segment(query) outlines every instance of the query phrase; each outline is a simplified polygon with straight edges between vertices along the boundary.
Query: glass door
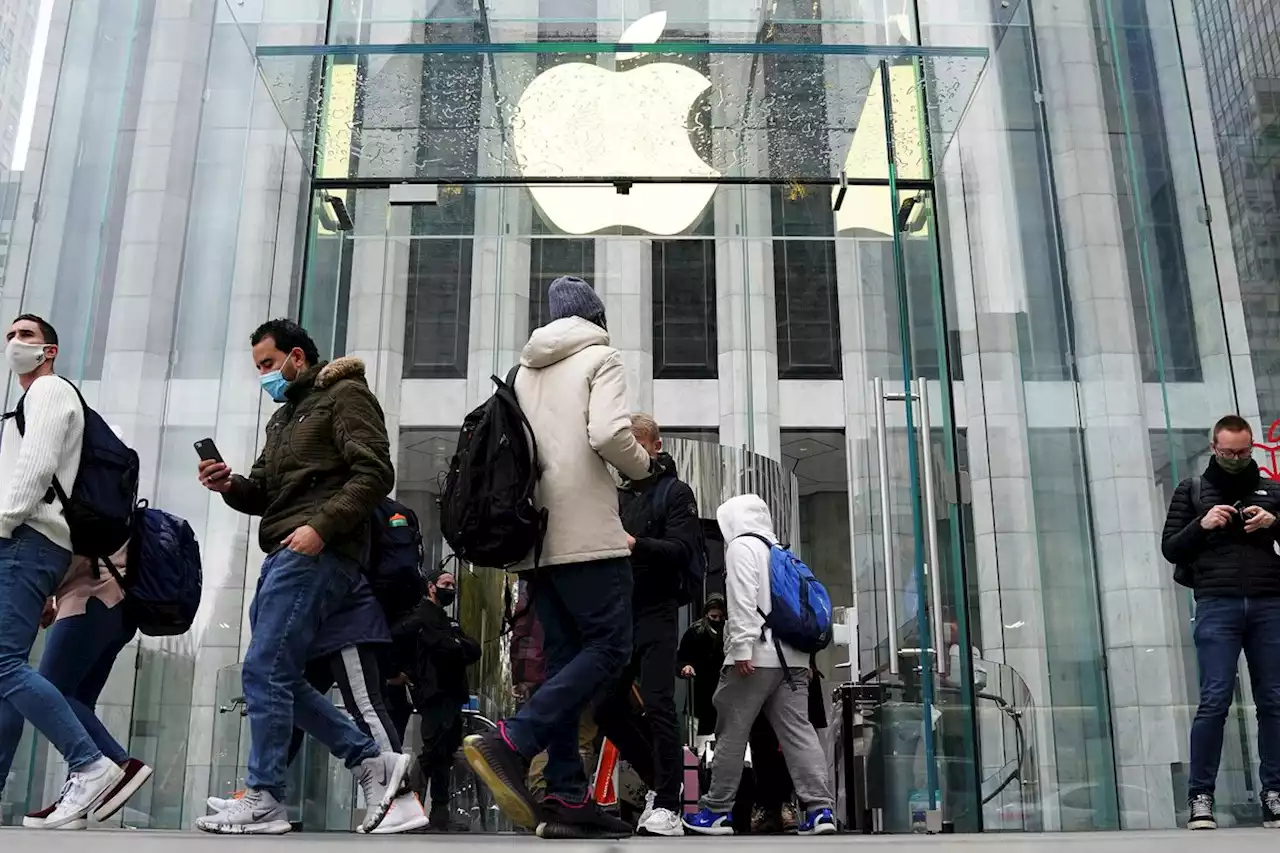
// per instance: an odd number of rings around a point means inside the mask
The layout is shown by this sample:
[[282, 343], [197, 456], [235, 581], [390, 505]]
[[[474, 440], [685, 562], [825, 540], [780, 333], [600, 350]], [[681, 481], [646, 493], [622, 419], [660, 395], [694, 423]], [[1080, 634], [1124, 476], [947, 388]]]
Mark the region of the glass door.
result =
[[845, 385], [862, 417], [851, 421], [852, 493], [850, 498], [857, 558], [859, 695], [860, 729], [870, 747], [866, 749], [867, 797], [853, 810], [860, 829], [890, 832], [978, 831], [981, 827], [982, 786], [977, 757], [977, 720], [966, 589], [958, 459], [963, 437], [954, 425], [951, 382], [960, 376], [950, 357], [950, 333], [939, 261], [937, 225], [921, 109], [915, 108], [921, 69], [910, 61], [880, 64], [878, 82], [883, 101], [888, 156], [887, 185], [862, 192], [888, 208], [888, 217], [864, 216], [860, 228], [843, 230], [858, 271], [852, 302], [863, 344], [855, 358], [858, 376]]

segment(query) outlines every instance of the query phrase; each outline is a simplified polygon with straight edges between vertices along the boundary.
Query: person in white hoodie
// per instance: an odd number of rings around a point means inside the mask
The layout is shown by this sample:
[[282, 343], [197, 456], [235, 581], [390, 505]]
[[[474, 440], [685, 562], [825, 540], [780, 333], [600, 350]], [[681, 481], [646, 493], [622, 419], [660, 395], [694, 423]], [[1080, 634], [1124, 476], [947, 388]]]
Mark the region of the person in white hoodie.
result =
[[[513, 386], [537, 442], [542, 471], [535, 502], [548, 513], [548, 524], [536, 569], [531, 558], [519, 567], [543, 631], [547, 678], [512, 717], [500, 724], [496, 733], [468, 737], [463, 745], [468, 762], [493, 793], [499, 806], [512, 820], [546, 838], [621, 837], [631, 834], [631, 826], [603, 812], [589, 798], [578, 742], [579, 721], [585, 708], [609, 689], [630, 660], [632, 644], [632, 575], [628, 537], [621, 522], [611, 464], [625, 477], [638, 481], [651, 475], [651, 457], [633, 436], [621, 353], [609, 346], [604, 306], [589, 284], [581, 279], [562, 276], [549, 289], [550, 323], [534, 331], [523, 352]], [[545, 749], [548, 757], [543, 773], [548, 794], [536, 804], [526, 784], [530, 761]]]
[[693, 832], [708, 835], [733, 835], [732, 815], [752, 726], [762, 710], [775, 731], [804, 812], [797, 831], [803, 835], [829, 834], [837, 831], [832, 813], [833, 799], [822, 747], [809, 716], [808, 667], [795, 664], [807, 661], [808, 656], [775, 639], [764, 621], [772, 609], [770, 582], [771, 547], [777, 543], [769, 508], [758, 495], [748, 494], [726, 500], [717, 511], [717, 520], [725, 541], [727, 619], [724, 668], [713, 700], [717, 710], [716, 747], [710, 787], [699, 803], [700, 811], [685, 817], [686, 828]]

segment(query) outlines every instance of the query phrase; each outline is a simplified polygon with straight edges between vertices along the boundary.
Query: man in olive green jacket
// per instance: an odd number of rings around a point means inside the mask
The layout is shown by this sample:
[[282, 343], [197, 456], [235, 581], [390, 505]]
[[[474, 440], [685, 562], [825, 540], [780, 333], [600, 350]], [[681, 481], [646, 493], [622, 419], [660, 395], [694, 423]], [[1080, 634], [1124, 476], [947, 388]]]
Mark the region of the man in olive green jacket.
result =
[[223, 461], [201, 461], [200, 481], [236, 511], [261, 516], [259, 543], [267, 554], [250, 608], [251, 638], [242, 669], [243, 690], [251, 729], [246, 794], [220, 813], [196, 820], [198, 829], [229, 834], [281, 834], [291, 829], [283, 801], [288, 749], [294, 724], [322, 742], [358, 776], [369, 808], [361, 831], [394, 832], [425, 823], [420, 805], [413, 809], [403, 785], [410, 758], [396, 753], [381, 753], [374, 740], [305, 680], [307, 655], [325, 618], [336, 611], [360, 581], [360, 567], [368, 548], [370, 516], [395, 483], [382, 409], [365, 381], [363, 362], [349, 357], [321, 364], [314, 340], [292, 320], [273, 320], [260, 327], [250, 339], [263, 391], [281, 406], [268, 423], [263, 450], [247, 477], [234, 475]]

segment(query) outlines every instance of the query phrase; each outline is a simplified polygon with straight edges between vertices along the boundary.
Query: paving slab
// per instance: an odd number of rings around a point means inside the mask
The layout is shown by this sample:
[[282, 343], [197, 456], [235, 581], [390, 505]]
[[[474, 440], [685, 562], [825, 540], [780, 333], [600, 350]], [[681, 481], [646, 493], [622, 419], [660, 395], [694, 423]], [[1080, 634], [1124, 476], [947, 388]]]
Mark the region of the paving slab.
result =
[[1231, 853], [1275, 853], [1280, 837], [1279, 831], [1255, 829], [1223, 830], [1216, 833], [1192, 833], [1181, 831], [1093, 833], [870, 836], [842, 835], [813, 838], [707, 838], [661, 839], [639, 838], [610, 842], [543, 841], [529, 836], [466, 834], [444, 836], [424, 835], [369, 837], [338, 833], [300, 833], [278, 837], [216, 836], [201, 833], [139, 830], [94, 830], [70, 832], [0, 828], [0, 853], [256, 853], [350, 853], [384, 849], [391, 853], [431, 848], [446, 853], [523, 853], [524, 849], [555, 848], [577, 853], [614, 853], [677, 850], [681, 853], [772, 853], [783, 847], [787, 852], [808, 849], [830, 853], [856, 848], [874, 853], [1047, 853], [1203, 853], [1207, 847], [1229, 846]]

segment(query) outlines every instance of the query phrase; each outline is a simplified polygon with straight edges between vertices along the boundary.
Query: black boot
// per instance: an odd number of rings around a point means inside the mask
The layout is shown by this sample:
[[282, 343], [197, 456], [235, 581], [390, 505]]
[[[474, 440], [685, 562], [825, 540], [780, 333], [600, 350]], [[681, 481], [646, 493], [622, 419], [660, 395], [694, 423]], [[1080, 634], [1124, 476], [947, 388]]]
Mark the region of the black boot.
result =
[[431, 832], [441, 833], [450, 831], [449, 819], [450, 819], [448, 804], [433, 804], [430, 812], [427, 830]]

